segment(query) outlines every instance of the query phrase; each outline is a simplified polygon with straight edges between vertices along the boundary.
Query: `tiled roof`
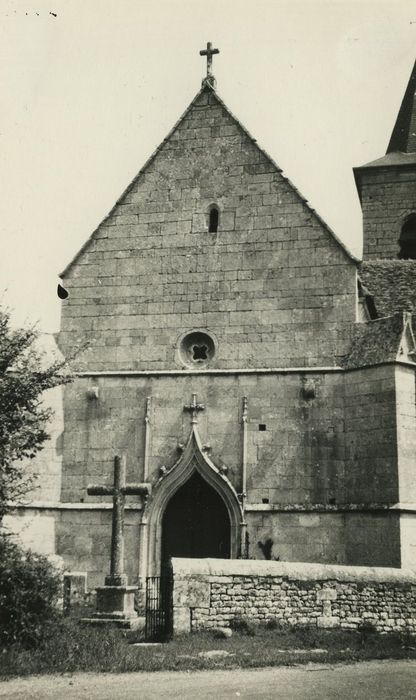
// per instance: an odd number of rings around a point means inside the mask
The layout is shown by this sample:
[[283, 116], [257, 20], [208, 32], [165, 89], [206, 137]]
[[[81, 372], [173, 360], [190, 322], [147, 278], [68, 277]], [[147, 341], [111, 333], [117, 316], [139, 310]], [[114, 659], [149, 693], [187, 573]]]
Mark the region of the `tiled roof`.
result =
[[351, 349], [349, 353], [340, 364], [345, 368], [349, 369], [382, 363], [383, 362], [392, 362], [396, 360], [399, 351], [406, 322], [402, 313], [397, 313], [395, 315], [370, 321], [366, 323], [356, 323], [353, 330], [353, 339]]
[[407, 311], [416, 312], [416, 260], [378, 260], [362, 262], [359, 266], [359, 276], [362, 283], [374, 299], [375, 307], [379, 317], [389, 316], [399, 311]]

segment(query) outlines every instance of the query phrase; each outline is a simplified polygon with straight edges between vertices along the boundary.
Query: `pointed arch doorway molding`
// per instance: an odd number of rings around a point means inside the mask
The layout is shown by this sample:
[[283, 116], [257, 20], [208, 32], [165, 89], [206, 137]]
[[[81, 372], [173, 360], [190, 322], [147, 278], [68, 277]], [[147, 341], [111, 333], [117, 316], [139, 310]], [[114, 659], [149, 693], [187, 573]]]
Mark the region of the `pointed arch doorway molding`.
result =
[[241, 543], [245, 541], [245, 525], [243, 512], [237, 493], [228, 478], [219, 470], [208, 456], [203, 448], [196, 425], [192, 425], [191, 432], [185, 447], [179, 459], [156, 483], [144, 510], [140, 527], [140, 553], [139, 572], [142, 580], [147, 576], [156, 576], [160, 574], [162, 555], [162, 531], [163, 517], [169, 503], [173, 497], [189, 479], [196, 474], [204, 480], [216, 493], [223, 503], [227, 512], [229, 520], [229, 536], [230, 540], [228, 550], [230, 558], [238, 558], [241, 553]]

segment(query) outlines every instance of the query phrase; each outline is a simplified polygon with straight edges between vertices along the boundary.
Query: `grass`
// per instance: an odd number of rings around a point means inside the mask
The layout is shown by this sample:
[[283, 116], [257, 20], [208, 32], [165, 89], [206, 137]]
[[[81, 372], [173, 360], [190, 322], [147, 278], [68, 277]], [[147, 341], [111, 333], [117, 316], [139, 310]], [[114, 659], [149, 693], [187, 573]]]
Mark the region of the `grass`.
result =
[[[171, 643], [150, 647], [133, 646], [130, 642], [137, 641], [137, 633], [122, 633], [118, 630], [79, 626], [76, 620], [66, 619], [52, 625], [44, 640], [36, 648], [24, 649], [16, 645], [0, 652], [0, 678], [36, 674], [86, 672], [126, 672], [139, 671], [223, 669], [290, 665], [314, 661], [325, 662], [349, 662], [373, 659], [398, 658], [416, 658], [416, 638], [398, 634], [380, 635], [366, 628], [361, 632], [319, 630], [315, 628], [289, 629], [251, 627], [247, 630], [235, 630], [230, 639], [216, 639], [212, 633], [204, 632], [176, 637]], [[197, 654], [212, 650], [222, 650], [229, 653], [223, 657], [209, 658]]]

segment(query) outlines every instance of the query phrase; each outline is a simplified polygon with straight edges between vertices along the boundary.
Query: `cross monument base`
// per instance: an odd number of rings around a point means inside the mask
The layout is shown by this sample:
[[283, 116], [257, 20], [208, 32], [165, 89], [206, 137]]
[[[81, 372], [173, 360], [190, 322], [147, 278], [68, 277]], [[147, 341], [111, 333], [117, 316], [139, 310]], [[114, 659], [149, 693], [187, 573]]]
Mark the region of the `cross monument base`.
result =
[[134, 607], [135, 599], [135, 594], [138, 589], [136, 586], [120, 585], [108, 585], [107, 582], [111, 577], [106, 577], [106, 585], [96, 588], [97, 600], [97, 608], [96, 612], [92, 614], [90, 618], [85, 618], [80, 621], [86, 624], [103, 625], [107, 624], [125, 629], [136, 629], [143, 626], [143, 619], [137, 615]]

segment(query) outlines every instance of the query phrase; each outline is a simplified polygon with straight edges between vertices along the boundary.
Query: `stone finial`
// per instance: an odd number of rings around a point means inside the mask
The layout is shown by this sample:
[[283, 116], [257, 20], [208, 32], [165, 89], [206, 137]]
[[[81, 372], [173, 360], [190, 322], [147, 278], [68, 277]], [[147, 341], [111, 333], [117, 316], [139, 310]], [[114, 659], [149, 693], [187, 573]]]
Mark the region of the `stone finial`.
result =
[[205, 408], [203, 404], [197, 403], [197, 397], [196, 393], [192, 393], [192, 402], [184, 406], [184, 410], [190, 412], [191, 416], [191, 425], [196, 425], [198, 421], [197, 418], [198, 412], [203, 411]]

